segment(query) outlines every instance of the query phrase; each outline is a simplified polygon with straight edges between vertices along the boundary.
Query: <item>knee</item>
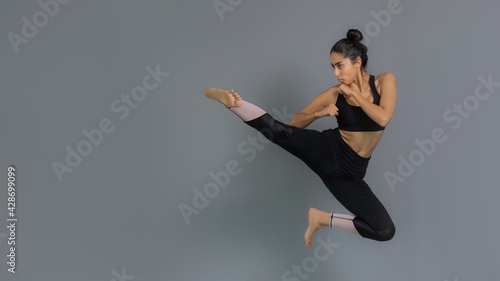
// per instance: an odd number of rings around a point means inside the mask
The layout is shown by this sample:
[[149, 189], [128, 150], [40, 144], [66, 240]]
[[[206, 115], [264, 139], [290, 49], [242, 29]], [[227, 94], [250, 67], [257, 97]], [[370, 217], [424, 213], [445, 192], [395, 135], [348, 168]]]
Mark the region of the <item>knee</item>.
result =
[[281, 140], [286, 138], [294, 132], [292, 127], [277, 120], [272, 117], [267, 113], [262, 116], [253, 120], [245, 122], [252, 127], [256, 129], [272, 142], [277, 142]]
[[391, 240], [394, 237], [395, 233], [395, 227], [392, 223], [391, 227], [387, 228], [383, 230], [377, 231], [377, 240], [380, 241], [387, 241]]
[[279, 141], [286, 138], [292, 134], [293, 133], [293, 129], [292, 127], [273, 118], [270, 122], [272, 123], [270, 131], [266, 132], [270, 135], [267, 136], [270, 141], [275, 142]]

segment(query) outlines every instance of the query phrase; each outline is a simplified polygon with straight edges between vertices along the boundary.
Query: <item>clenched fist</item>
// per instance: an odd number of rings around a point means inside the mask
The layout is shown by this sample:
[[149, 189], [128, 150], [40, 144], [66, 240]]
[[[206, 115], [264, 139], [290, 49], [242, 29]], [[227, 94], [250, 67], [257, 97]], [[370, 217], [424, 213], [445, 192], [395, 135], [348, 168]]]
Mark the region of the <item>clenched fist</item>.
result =
[[320, 118], [322, 118], [328, 116], [338, 115], [338, 108], [337, 108], [334, 103], [330, 104], [323, 109], [317, 112], [316, 111], [316, 116]]

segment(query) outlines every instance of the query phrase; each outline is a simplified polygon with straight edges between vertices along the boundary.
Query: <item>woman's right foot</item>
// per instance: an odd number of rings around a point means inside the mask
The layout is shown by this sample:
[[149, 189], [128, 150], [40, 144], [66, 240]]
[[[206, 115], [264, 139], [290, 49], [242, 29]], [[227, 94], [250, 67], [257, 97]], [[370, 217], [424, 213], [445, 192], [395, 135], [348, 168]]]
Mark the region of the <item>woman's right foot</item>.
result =
[[240, 102], [236, 102], [241, 100], [241, 98], [234, 90], [226, 91], [216, 88], [210, 88], [210, 87], [205, 89], [204, 93], [205, 97], [218, 101], [227, 107], [239, 107], [243, 104]]

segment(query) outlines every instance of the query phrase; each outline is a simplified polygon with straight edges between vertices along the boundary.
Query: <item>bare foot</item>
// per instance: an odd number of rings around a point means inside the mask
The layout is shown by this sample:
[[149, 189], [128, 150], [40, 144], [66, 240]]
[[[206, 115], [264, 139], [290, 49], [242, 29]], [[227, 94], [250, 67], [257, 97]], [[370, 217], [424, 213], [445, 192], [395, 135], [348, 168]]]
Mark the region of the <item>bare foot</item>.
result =
[[227, 107], [239, 107], [243, 104], [240, 102], [236, 102], [241, 100], [241, 98], [234, 90], [226, 91], [216, 88], [210, 88], [210, 87], [205, 89], [204, 93], [205, 97], [218, 101]]
[[311, 207], [308, 212], [308, 215], [309, 225], [305, 233], [304, 237], [305, 243], [307, 247], [311, 247], [312, 245], [312, 238], [315, 232], [321, 227], [329, 225], [329, 218], [330, 214], [322, 211], [315, 208]]

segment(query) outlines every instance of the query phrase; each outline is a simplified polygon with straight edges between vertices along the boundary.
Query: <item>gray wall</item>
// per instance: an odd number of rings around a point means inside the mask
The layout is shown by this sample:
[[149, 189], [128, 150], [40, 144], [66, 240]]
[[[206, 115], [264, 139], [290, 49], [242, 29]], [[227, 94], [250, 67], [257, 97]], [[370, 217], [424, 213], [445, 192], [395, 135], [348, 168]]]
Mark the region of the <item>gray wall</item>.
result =
[[[1, 160], [0, 227], [0, 280], [102, 281], [205, 280], [230, 281], [269, 280], [496, 280], [500, 276], [499, 173], [500, 161], [499, 140], [500, 73], [498, 69], [500, 42], [498, 31], [500, 4], [495, 0], [463, 1], [374, 0], [336, 1], [257, 1], [233, 0], [201, 1], [40, 1], [3, 1], [0, 5], [0, 46], [2, 98], [0, 104]], [[244, 98], [285, 121], [308, 104], [319, 93], [337, 83], [330, 66], [329, 49], [338, 40], [344, 38], [349, 27], [362, 30], [369, 50], [368, 74], [391, 72], [398, 78], [398, 100], [394, 116], [372, 158], [365, 179], [389, 211], [397, 227], [396, 237], [389, 242], [376, 242], [335, 229], [320, 229], [311, 248], [305, 247], [303, 239], [309, 206], [336, 212], [347, 212], [304, 164], [275, 145], [259, 143], [259, 150], [248, 143], [259, 135], [219, 103], [203, 98], [204, 87], [235, 88]], [[11, 233], [7, 227], [7, 167], [16, 168], [16, 230]], [[16, 274], [8, 273], [9, 235], [16, 236]], [[313, 123], [309, 128], [321, 130], [338, 126], [332, 116]], [[186, 220], [180, 210], [191, 211]], [[219, 174], [219, 183], [210, 174]]]

